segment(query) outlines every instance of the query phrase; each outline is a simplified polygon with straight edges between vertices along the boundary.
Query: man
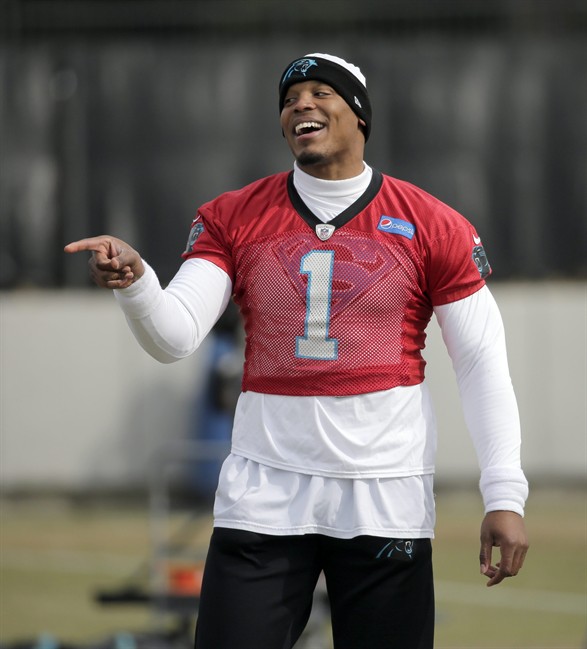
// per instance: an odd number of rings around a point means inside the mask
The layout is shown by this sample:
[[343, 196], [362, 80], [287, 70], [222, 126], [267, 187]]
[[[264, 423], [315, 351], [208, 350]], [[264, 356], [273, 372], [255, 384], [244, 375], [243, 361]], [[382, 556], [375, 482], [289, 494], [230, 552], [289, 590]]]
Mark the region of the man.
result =
[[[433, 479], [436, 432], [421, 352], [428, 322], [435, 312], [454, 366], [467, 421], [481, 466], [480, 484], [486, 511], [481, 528], [480, 569], [490, 587], [519, 572], [528, 546], [522, 517], [528, 486], [520, 465], [520, 433], [517, 407], [509, 375], [500, 314], [484, 281], [490, 270], [478, 233], [463, 217], [422, 190], [369, 168], [362, 154], [371, 129], [371, 108], [364, 77], [358, 67], [329, 54], [310, 54], [287, 65], [279, 84], [281, 130], [295, 158], [294, 171], [266, 177], [240, 190], [223, 195], [201, 207], [193, 223], [182, 266], [166, 290], [162, 290], [153, 271], [127, 243], [106, 235], [69, 244], [66, 252], [92, 251], [91, 272], [97, 284], [113, 290], [139, 343], [158, 360], [169, 363], [193, 353], [233, 296], [239, 307], [247, 330], [243, 387], [235, 415], [231, 453], [222, 467], [214, 510], [215, 524], [206, 565], [196, 635], [197, 649], [291, 648], [307, 623], [316, 581], [323, 570], [329, 596], [335, 649], [421, 649], [433, 647], [434, 611], [431, 552], [434, 521]], [[492, 565], [492, 546], [499, 546], [500, 561]]]

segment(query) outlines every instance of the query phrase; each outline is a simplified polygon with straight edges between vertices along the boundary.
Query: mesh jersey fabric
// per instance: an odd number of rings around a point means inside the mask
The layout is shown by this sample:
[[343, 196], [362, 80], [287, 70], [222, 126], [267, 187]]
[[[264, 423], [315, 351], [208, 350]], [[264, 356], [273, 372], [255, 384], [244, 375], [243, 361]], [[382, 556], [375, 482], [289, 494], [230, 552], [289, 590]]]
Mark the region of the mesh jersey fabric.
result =
[[246, 340], [243, 391], [302, 396], [317, 395], [347, 396], [418, 384], [424, 380], [424, 362], [421, 352], [425, 344], [425, 330], [435, 306], [461, 299], [479, 290], [485, 283], [474, 254], [480, 240], [472, 225], [458, 213], [418, 187], [374, 171], [371, 184], [361, 198], [330, 222], [335, 229], [324, 241], [320, 237], [322, 223], [304, 206], [291, 181], [291, 172], [275, 174], [236, 191], [226, 193], [201, 207], [194, 222], [184, 258], [204, 258], [216, 264], [231, 277], [235, 299], [244, 317]]

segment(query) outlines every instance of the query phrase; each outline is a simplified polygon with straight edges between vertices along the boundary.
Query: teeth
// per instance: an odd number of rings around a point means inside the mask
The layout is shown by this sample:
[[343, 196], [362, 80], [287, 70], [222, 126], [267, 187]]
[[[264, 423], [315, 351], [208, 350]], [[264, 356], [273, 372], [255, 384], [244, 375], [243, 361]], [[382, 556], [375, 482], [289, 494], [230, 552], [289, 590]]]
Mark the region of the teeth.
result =
[[308, 129], [319, 129], [323, 128], [323, 125], [317, 122], [304, 122], [297, 125], [296, 124], [295, 131], [296, 135], [299, 135], [303, 130]]

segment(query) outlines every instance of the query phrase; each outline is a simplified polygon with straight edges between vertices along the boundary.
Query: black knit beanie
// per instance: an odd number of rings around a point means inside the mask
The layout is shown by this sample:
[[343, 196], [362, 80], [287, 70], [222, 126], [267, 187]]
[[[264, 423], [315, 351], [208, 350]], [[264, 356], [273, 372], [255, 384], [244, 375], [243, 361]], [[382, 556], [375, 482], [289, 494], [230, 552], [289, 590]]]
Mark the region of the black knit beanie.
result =
[[[309, 54], [304, 57], [295, 60], [288, 65], [281, 77], [279, 84], [279, 110], [282, 111], [287, 90], [292, 84], [312, 80], [319, 80], [331, 86], [346, 102], [359, 118], [365, 122], [366, 126], [364, 130], [366, 141], [371, 131], [372, 110], [365, 82], [351, 69], [355, 70], [360, 74], [360, 70], [340, 58], [321, 54]], [[339, 63], [330, 59], [337, 59]]]

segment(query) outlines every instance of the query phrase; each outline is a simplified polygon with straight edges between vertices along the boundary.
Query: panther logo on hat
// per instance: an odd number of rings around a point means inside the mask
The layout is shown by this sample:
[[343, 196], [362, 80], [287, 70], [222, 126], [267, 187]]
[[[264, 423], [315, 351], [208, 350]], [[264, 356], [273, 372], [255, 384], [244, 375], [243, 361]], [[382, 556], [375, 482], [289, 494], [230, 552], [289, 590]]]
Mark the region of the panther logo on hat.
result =
[[292, 74], [296, 72], [301, 74], [305, 76], [309, 69], [314, 66], [318, 67], [318, 63], [313, 59], [304, 58], [296, 61], [292, 64], [286, 72], [283, 77], [282, 83], [288, 79]]

